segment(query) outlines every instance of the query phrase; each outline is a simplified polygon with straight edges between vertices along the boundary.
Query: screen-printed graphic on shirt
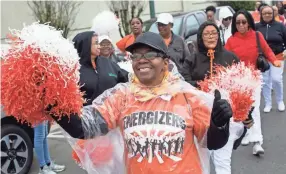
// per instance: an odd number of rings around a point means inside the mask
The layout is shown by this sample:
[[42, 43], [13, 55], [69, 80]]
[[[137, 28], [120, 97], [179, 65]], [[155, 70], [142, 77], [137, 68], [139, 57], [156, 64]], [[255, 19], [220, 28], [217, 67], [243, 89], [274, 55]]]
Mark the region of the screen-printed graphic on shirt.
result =
[[167, 157], [176, 162], [182, 160], [180, 156], [183, 152], [184, 148], [185, 135], [186, 123], [184, 119], [180, 116], [170, 112], [162, 111], [151, 111], [147, 112], [136, 112], [123, 118], [123, 125], [125, 141], [128, 153], [128, 158], [137, 158], [137, 162], [142, 162], [145, 158], [150, 164], [152, 161], [157, 159], [160, 163], [164, 163], [163, 156]]

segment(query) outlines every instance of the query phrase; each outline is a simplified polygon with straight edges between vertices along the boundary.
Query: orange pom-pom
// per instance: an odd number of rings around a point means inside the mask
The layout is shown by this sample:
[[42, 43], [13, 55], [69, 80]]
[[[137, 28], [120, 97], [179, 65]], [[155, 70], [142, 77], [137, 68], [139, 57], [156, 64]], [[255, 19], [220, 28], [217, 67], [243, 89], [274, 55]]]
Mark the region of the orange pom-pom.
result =
[[239, 91], [231, 91], [230, 94], [231, 105], [233, 112], [233, 117], [234, 121], [243, 121], [247, 119], [248, 118], [248, 114], [254, 101], [251, 97], [251, 92], [249, 93], [247, 93]]
[[254, 94], [254, 90], [261, 85], [261, 72], [257, 71], [252, 67], [247, 67], [242, 61], [241, 63], [235, 64], [229, 67], [215, 66], [215, 70], [216, 74], [210, 78], [206, 77], [203, 81], [197, 82], [201, 90], [213, 95], [214, 90], [217, 89], [223, 92], [223, 98], [228, 100], [231, 105], [233, 111], [233, 115], [234, 121], [244, 121], [247, 117], [252, 105], [254, 102], [253, 98]]
[[13, 115], [18, 121], [31, 123], [33, 126], [45, 120], [51, 120], [51, 118], [45, 115], [45, 108], [49, 105], [57, 104], [51, 111], [51, 113], [60, 118], [64, 114], [69, 115], [72, 113], [76, 113], [80, 114], [82, 106], [84, 101], [78, 85], [78, 79], [75, 75], [78, 71], [76, 66], [70, 71], [68, 75], [64, 75], [63, 70], [63, 65], [59, 65], [56, 61], [55, 58], [45, 53], [41, 53], [39, 49], [28, 47], [21, 50], [11, 49], [1, 64], [1, 102], [7, 115]]

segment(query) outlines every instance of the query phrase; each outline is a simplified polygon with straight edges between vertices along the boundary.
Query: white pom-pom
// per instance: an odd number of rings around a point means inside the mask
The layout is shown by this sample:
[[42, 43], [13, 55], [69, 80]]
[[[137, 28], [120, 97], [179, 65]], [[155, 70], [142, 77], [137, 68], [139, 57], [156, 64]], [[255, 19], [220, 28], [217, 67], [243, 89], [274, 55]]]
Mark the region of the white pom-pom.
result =
[[[17, 45], [17, 49], [24, 49], [28, 47], [39, 49], [40, 52], [48, 54], [51, 57], [55, 57], [55, 62], [63, 68], [62, 70], [64, 74], [70, 72], [75, 68], [79, 61], [79, 57], [77, 51], [74, 47], [73, 43], [62, 36], [62, 31], [58, 30], [51, 26], [44, 24], [40, 24], [37, 22], [33, 23], [33, 24], [26, 26], [20, 31], [15, 29], [11, 30], [12, 35], [20, 39], [16, 42], [20, 42], [22, 43]], [[79, 76], [79, 74], [76, 75]]]
[[93, 19], [93, 21], [92, 25], [91, 30], [96, 32], [99, 35], [110, 35], [112, 32], [117, 31], [118, 31], [119, 27], [119, 20], [113, 12], [108, 11], [104, 11], [100, 13]]
[[135, 72], [133, 70], [131, 61], [127, 61], [125, 62], [120, 62], [117, 64], [121, 67], [120, 68], [125, 70], [130, 73], [131, 73]]

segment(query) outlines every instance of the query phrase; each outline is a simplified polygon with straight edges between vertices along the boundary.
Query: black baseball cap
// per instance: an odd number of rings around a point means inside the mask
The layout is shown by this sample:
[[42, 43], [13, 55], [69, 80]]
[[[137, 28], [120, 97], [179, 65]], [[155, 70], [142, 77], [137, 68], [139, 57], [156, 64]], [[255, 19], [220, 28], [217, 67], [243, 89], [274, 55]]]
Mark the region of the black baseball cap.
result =
[[145, 45], [151, 47], [151, 48], [160, 52], [164, 54], [165, 55], [167, 55], [168, 50], [167, 46], [164, 41], [162, 37], [159, 34], [151, 32], [146, 32], [140, 35], [136, 38], [135, 42], [126, 48], [126, 51], [133, 53], [133, 50], [139, 47], [140, 46]]

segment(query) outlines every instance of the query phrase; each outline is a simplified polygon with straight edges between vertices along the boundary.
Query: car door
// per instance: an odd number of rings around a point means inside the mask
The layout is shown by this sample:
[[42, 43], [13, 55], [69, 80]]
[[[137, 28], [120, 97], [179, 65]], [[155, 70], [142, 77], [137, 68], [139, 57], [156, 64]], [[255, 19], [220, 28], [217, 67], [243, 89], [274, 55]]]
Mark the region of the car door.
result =
[[[185, 41], [191, 53], [195, 52], [197, 49], [196, 41], [197, 39], [197, 32], [200, 26], [200, 24], [195, 14], [190, 14], [192, 15], [188, 15], [185, 20], [185, 37]], [[190, 36], [187, 36], [188, 35]]]

